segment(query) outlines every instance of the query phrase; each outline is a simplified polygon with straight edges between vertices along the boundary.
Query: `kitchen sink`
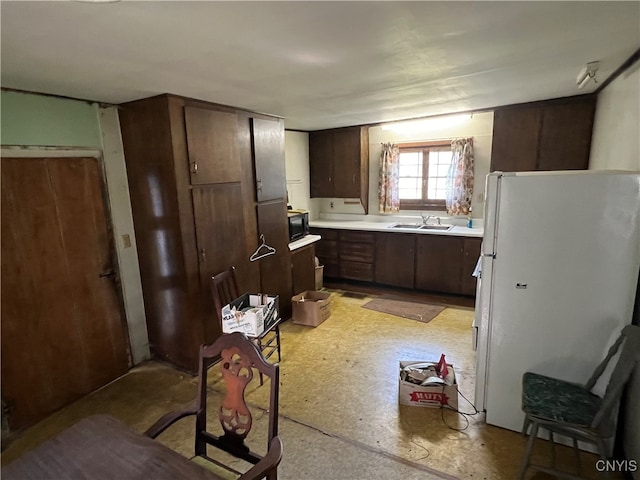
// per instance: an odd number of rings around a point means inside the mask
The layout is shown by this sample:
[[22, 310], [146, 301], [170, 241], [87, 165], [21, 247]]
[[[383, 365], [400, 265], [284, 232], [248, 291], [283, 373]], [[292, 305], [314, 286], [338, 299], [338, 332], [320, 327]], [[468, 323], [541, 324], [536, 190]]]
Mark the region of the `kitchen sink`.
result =
[[419, 230], [433, 230], [446, 231], [451, 229], [454, 225], [426, 225], [417, 223], [409, 224], [398, 223], [389, 226], [388, 228], [408, 229]]
[[422, 225], [418, 228], [426, 230], [435, 230], [446, 231], [452, 228], [454, 226], [452, 225]]
[[413, 229], [418, 229], [424, 225], [420, 224], [405, 224], [397, 223], [399, 224], [394, 224], [389, 226], [388, 228], [394, 228]]

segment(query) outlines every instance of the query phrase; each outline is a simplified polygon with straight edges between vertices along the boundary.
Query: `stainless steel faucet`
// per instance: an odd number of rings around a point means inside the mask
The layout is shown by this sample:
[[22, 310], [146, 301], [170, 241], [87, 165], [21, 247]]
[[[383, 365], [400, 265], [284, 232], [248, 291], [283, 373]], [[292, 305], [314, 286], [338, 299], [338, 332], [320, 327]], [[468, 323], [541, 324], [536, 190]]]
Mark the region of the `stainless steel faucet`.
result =
[[440, 217], [432, 215], [425, 215], [421, 213], [422, 221], [423, 225], [427, 225], [430, 218], [435, 218], [437, 222], [437, 225], [441, 225], [441, 221]]

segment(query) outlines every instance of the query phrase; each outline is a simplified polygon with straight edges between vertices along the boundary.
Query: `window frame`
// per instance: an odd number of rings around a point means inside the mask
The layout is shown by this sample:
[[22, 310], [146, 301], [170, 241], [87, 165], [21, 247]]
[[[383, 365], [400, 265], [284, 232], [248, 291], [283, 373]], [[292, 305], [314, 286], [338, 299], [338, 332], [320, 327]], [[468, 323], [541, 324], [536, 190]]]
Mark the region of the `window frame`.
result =
[[398, 144], [399, 151], [422, 151], [423, 155], [422, 176], [422, 199], [400, 199], [400, 210], [446, 210], [446, 200], [427, 199], [428, 190], [429, 168], [428, 154], [430, 150], [445, 147], [451, 149], [451, 140], [445, 140], [405, 143]]

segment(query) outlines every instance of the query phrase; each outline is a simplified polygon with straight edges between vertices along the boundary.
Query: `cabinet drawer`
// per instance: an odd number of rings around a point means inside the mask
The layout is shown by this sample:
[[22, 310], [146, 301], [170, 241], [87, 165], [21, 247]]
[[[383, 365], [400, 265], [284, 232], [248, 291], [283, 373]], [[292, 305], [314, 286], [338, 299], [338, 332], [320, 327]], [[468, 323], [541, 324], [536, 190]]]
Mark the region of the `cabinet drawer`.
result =
[[338, 263], [329, 261], [325, 262], [321, 259], [319, 259], [321, 265], [324, 265], [323, 274], [324, 277], [332, 277], [336, 278], [340, 277], [340, 271]]
[[316, 235], [320, 235], [322, 238], [322, 240], [337, 240], [338, 238], [338, 233], [336, 230], [321, 228], [310, 228], [310, 233]]
[[374, 245], [371, 243], [346, 243], [341, 239], [338, 249], [340, 261], [352, 261], [368, 263], [372, 264], [374, 259]]
[[332, 259], [338, 259], [338, 252], [337, 241], [333, 240], [324, 240], [324, 239], [317, 242], [316, 247], [316, 254], [319, 258]]
[[366, 243], [374, 244], [375, 236], [373, 232], [353, 231], [340, 231], [338, 234], [338, 238], [340, 242]]
[[365, 263], [345, 261], [340, 261], [340, 278], [365, 281], [373, 281], [373, 264], [369, 263]]

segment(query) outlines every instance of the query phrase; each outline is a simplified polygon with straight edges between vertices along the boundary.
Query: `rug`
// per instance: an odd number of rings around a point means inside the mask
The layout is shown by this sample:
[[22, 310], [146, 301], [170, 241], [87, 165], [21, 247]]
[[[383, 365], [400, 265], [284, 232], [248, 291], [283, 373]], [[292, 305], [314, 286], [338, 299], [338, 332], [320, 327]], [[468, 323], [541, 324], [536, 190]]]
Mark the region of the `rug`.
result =
[[398, 299], [397, 297], [385, 298], [385, 296], [381, 296], [370, 301], [362, 305], [362, 307], [384, 313], [415, 320], [426, 323], [430, 321], [443, 311], [446, 307], [438, 305], [434, 305], [403, 299]]

